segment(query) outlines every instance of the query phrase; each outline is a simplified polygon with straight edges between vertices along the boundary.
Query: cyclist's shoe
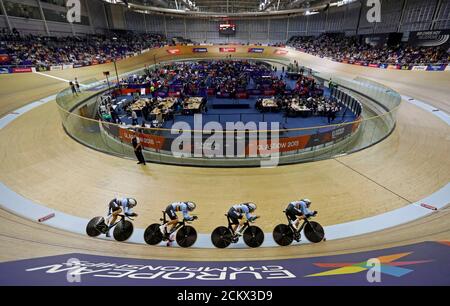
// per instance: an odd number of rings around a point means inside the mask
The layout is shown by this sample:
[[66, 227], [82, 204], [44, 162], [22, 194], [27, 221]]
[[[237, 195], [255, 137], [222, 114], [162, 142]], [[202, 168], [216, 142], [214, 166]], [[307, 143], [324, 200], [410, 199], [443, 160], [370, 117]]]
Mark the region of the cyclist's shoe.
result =
[[109, 230], [108, 230], [105, 235], [107, 236], [105, 237], [110, 237], [110, 235]]
[[298, 242], [300, 242], [301, 238], [301, 237], [300, 233], [296, 233], [295, 235], [294, 233], [294, 239]]
[[173, 235], [168, 235], [168, 237], [167, 244], [165, 244], [169, 247], [172, 246], [173, 242], [175, 241], [174, 239], [174, 235], [172, 234]]

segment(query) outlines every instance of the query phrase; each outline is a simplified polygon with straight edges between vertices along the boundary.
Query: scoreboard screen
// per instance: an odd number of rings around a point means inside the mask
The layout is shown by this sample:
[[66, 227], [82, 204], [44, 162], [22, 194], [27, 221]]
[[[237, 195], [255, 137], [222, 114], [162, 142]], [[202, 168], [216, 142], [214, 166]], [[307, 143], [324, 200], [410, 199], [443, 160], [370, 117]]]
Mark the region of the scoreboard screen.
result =
[[235, 24], [227, 23], [223, 23], [219, 25], [219, 34], [226, 35], [234, 35], [236, 32], [236, 26]]

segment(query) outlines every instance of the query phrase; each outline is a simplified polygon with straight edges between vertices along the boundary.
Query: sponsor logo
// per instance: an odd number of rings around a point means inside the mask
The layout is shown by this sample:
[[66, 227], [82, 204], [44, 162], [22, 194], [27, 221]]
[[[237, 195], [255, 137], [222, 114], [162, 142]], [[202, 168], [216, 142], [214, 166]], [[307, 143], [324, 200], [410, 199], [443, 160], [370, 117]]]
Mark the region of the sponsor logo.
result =
[[204, 53], [208, 52], [208, 49], [206, 48], [193, 48], [193, 52], [196, 53]]
[[427, 66], [413, 66], [412, 70], [417, 70], [422, 71], [427, 70]]
[[66, 63], [64, 66], [63, 64], [63, 69], [72, 69], [73, 67], [73, 65], [71, 64], [67, 65]]
[[180, 54], [181, 50], [180, 52], [180, 49], [168, 49], [167, 51], [169, 54], [176, 55]]
[[446, 67], [445, 65], [430, 65], [427, 67], [427, 71], [444, 71]]
[[62, 65], [58, 65], [56, 66], [51, 66], [50, 69], [52, 71], [58, 70], [62, 70], [63, 68], [63, 66]]
[[81, 64], [75, 64], [74, 63], [73, 68], [79, 68], [84, 66]]
[[399, 259], [408, 256], [414, 252], [405, 252], [396, 254], [381, 256], [369, 259], [363, 262], [355, 263], [315, 263], [314, 266], [325, 268], [336, 268], [328, 271], [308, 275], [305, 277], [319, 277], [324, 276], [347, 275], [358, 273], [370, 270], [374, 267], [372, 263], [375, 258], [380, 264], [380, 273], [390, 275], [390, 276], [401, 277], [414, 271], [409, 267], [404, 269], [403, 266], [408, 266], [432, 262], [433, 260], [402, 261], [396, 261]]
[[0, 68], [0, 74], [9, 74], [10, 72], [9, 68]]
[[341, 128], [337, 129], [332, 131], [332, 138], [334, 139], [342, 135], [343, 133], [344, 135], [345, 129], [344, 127]]
[[235, 52], [236, 52], [236, 48], [232, 47], [221, 47], [223, 48], [219, 48], [219, 51], [224, 53]]
[[264, 52], [264, 48], [249, 48], [248, 51], [250, 53], [262, 53]]
[[15, 73], [19, 73], [32, 72], [32, 68], [12, 68], [12, 72]]
[[389, 65], [388, 64], [387, 69], [399, 69], [399, 66], [397, 65]]
[[402, 67], [401, 65], [401, 70], [411, 70], [411, 67], [408, 65], [403, 65]]
[[374, 68], [379, 68], [379, 65], [377, 64], [370, 64], [367, 66]]

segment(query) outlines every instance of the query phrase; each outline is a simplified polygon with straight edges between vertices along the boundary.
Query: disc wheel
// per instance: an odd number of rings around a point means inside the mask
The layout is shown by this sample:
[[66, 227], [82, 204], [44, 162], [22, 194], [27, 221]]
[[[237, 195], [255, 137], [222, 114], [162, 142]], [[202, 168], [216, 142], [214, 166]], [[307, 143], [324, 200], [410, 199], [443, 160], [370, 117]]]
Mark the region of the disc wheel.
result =
[[195, 242], [197, 238], [197, 233], [194, 227], [186, 225], [181, 228], [177, 231], [176, 238], [177, 244], [182, 247], [186, 248], [192, 246]]
[[244, 231], [243, 236], [244, 240], [246, 244], [250, 247], [254, 248], [258, 247], [263, 243], [264, 239], [264, 234], [262, 230], [259, 227], [255, 226], [250, 226]]
[[134, 228], [133, 223], [127, 220], [118, 223], [115, 227], [113, 233], [114, 238], [118, 241], [124, 241], [128, 240], [131, 236], [133, 232]]
[[211, 240], [214, 246], [218, 248], [225, 248], [229, 246], [231, 244], [232, 240], [232, 232], [227, 227], [221, 226], [219, 227], [218, 227], [212, 232], [211, 236]]
[[284, 224], [279, 224], [274, 228], [273, 233], [273, 237], [276, 243], [281, 246], [286, 246], [290, 245], [293, 241], [294, 237], [294, 233], [290, 227], [288, 225]]
[[310, 222], [306, 224], [304, 229], [304, 233], [306, 237], [310, 242], [317, 243], [322, 241], [324, 237], [324, 230], [322, 226], [318, 223], [313, 221], [310, 221]]
[[97, 226], [98, 224], [103, 222], [104, 224], [104, 218], [102, 217], [95, 217], [89, 221], [86, 227], [86, 232], [88, 236], [92, 237], [96, 237], [100, 235], [101, 233], [97, 228]]
[[144, 233], [144, 239], [147, 244], [152, 245], [156, 245], [160, 243], [163, 239], [163, 235], [160, 230], [160, 228], [159, 230], [160, 224], [154, 223], [156, 224], [152, 224], [147, 227]]

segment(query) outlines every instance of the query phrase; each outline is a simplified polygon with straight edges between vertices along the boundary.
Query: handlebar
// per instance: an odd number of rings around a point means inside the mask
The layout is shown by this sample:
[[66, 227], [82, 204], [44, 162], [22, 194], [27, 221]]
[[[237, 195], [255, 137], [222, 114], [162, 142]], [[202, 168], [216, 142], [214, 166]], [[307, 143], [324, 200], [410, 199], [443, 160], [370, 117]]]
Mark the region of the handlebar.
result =
[[183, 218], [183, 222], [187, 222], [188, 223], [198, 219], [198, 216], [192, 216], [193, 219], [192, 220], [184, 219]]
[[139, 216], [135, 213], [133, 213], [129, 215], [125, 214], [120, 214], [118, 215], [122, 218], [126, 218], [132, 221], [133, 221], [135, 220], [131, 217], [135, 217]]

